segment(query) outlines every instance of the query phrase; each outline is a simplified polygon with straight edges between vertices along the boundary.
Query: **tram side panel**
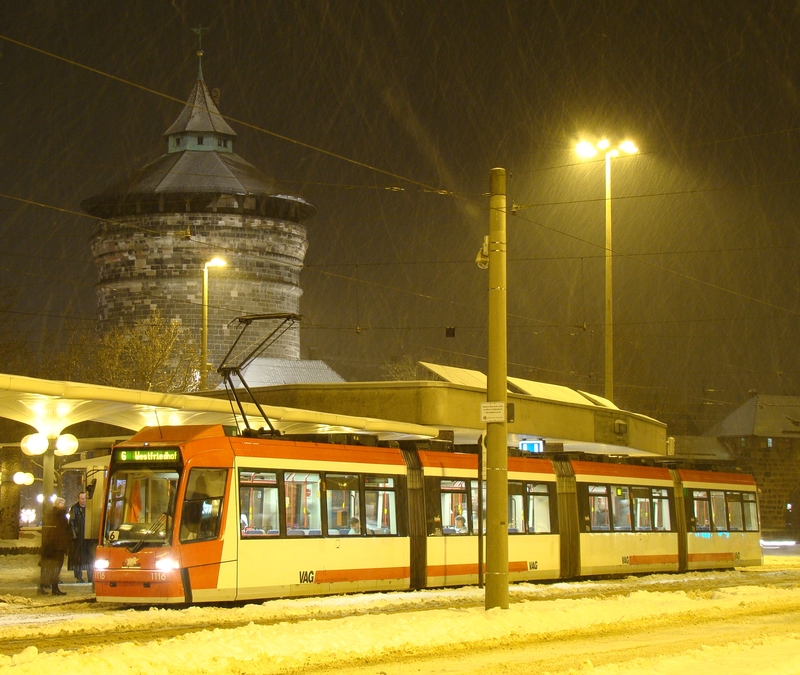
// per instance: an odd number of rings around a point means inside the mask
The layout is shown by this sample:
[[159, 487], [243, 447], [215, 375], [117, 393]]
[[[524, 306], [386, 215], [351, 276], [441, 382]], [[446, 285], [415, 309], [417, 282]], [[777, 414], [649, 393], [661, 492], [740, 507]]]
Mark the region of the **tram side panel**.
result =
[[[425, 564], [426, 587], [476, 584], [478, 580], [478, 538], [479, 526], [485, 531], [485, 518], [479, 525], [478, 508], [478, 490], [482, 489], [485, 509], [485, 483], [481, 489], [477, 478], [477, 455], [420, 451], [419, 455], [424, 478], [424, 493], [427, 534]], [[509, 578], [512, 582], [557, 578], [559, 573], [559, 542], [555, 477], [551, 462], [544, 460], [509, 458]]]
[[315, 458], [310, 458], [307, 450], [293, 455], [285, 451], [274, 457], [258, 458], [244, 455], [237, 457], [238, 505], [236, 511], [240, 529], [237, 600], [271, 597], [288, 597], [364, 591], [409, 589], [410, 576], [409, 539], [404, 515], [406, 511], [405, 468], [397, 450], [380, 448], [359, 449], [340, 446], [317, 446]]
[[760, 525], [756, 485], [752, 477], [745, 474], [739, 474], [680, 469], [678, 473], [683, 488], [687, 527], [687, 570], [698, 570], [762, 564], [762, 553], [760, 543]]
[[580, 575], [630, 574], [677, 571], [679, 566], [679, 545], [675, 522], [674, 495], [673, 483], [668, 470], [663, 468], [582, 461], [571, 461], [577, 483], [578, 512], [581, 526], [580, 539]]

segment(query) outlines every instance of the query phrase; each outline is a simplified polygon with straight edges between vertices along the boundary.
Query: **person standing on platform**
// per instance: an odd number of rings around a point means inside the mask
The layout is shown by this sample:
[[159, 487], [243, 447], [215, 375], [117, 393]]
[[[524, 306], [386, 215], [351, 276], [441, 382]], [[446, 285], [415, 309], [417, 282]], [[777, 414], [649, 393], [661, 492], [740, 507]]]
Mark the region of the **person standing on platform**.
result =
[[85, 520], [86, 492], [79, 492], [78, 501], [69, 508], [69, 522], [72, 534], [72, 545], [70, 550], [68, 567], [73, 571], [75, 578], [79, 583], [83, 583], [83, 569], [86, 568], [87, 581], [92, 581], [91, 566], [91, 553], [89, 549], [90, 542], [85, 539]]
[[47, 514], [43, 523], [40, 565], [41, 569], [40, 582], [37, 592], [40, 596], [46, 594], [49, 586], [52, 590], [52, 595], [63, 595], [67, 594], [59, 589], [60, 575], [65, 555], [70, 548], [72, 535], [67, 516], [66, 504], [64, 498], [57, 498], [54, 503], [51, 511]]

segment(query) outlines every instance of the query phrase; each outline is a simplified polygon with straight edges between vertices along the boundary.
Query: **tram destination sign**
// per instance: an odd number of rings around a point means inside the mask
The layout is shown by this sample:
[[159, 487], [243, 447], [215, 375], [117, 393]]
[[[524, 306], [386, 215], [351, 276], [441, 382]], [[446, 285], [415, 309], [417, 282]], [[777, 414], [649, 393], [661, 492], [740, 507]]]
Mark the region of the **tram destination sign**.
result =
[[114, 460], [118, 462], [175, 462], [179, 460], [179, 453], [178, 449], [163, 449], [142, 448], [138, 449], [119, 449], [114, 451]]

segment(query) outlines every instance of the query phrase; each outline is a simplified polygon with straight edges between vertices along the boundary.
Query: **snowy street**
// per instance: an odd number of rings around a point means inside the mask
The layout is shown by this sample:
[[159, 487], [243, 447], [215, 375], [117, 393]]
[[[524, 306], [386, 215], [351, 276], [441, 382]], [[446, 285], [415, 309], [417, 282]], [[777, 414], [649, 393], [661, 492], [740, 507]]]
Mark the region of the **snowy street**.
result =
[[11, 584], [26, 585], [26, 596], [0, 595], [0, 671], [18, 673], [57, 672], [64, 675], [101, 672], [162, 674], [183, 673], [343, 673], [401, 675], [409, 673], [545, 673], [687, 673], [712, 668], [721, 673], [800, 673], [800, 558], [766, 556], [764, 566], [730, 571], [579, 582], [512, 585], [510, 610], [483, 611], [483, 593], [476, 588], [272, 601], [236, 607], [196, 607], [185, 609], [121, 610], [92, 602], [90, 585], [69, 583], [67, 571], [62, 573], [66, 597], [30, 597], [36, 575], [36, 556], [1, 556], [0, 587], [6, 591]]

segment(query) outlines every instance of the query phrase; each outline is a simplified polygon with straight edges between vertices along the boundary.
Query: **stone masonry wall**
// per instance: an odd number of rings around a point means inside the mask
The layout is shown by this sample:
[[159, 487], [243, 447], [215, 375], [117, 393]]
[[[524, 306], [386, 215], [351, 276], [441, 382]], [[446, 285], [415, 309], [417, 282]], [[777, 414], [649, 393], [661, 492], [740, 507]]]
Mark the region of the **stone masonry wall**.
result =
[[736, 456], [738, 465], [743, 470], [753, 475], [760, 490], [759, 499], [762, 531], [776, 531], [783, 530], [786, 524], [786, 504], [800, 485], [800, 466], [798, 462], [800, 455], [800, 448], [796, 439], [776, 438], [771, 439], [771, 448], [768, 439], [759, 437], [747, 437], [743, 439], [726, 439], [726, 443]]
[[[239, 333], [238, 324], [229, 325], [237, 316], [272, 313], [298, 313], [301, 293], [299, 276], [307, 248], [306, 228], [294, 222], [248, 216], [200, 213], [196, 214], [151, 214], [121, 219], [115, 222], [97, 221], [91, 244], [99, 279], [96, 288], [98, 315], [101, 326], [126, 325], [147, 317], [157, 308], [165, 318], [176, 320], [189, 327], [199, 346], [201, 329], [203, 264], [215, 256], [227, 261], [226, 267], [209, 269], [208, 353], [210, 362], [216, 369]], [[299, 326], [295, 325], [278, 339], [263, 355], [281, 358], [299, 358]], [[278, 322], [253, 322], [241, 344], [246, 347], [260, 334], [273, 331]]]

